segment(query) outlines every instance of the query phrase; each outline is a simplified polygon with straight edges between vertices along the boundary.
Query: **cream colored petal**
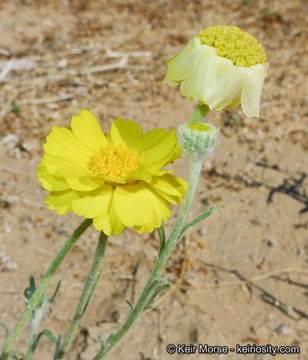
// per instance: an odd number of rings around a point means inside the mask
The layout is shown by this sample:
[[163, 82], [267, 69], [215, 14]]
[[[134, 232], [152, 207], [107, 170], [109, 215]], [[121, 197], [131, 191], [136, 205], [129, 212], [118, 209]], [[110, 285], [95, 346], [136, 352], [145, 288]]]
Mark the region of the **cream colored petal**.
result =
[[162, 82], [167, 83], [173, 86], [185, 79], [188, 75], [191, 70], [192, 65], [194, 60], [195, 49], [200, 47], [200, 40], [194, 36], [181, 51], [169, 60], [166, 63], [168, 68], [165, 79]]
[[220, 57], [222, 56], [217, 56], [216, 60], [217, 72], [217, 78], [219, 78], [225, 73], [233, 69], [234, 67], [232, 60], [226, 58]]
[[248, 68], [233, 66], [231, 69], [221, 75], [221, 76], [217, 81], [214, 89], [208, 96], [205, 102], [209, 105], [210, 109], [221, 110], [231, 104], [235, 104], [239, 97], [241, 93], [247, 73]]
[[248, 68], [249, 72], [249, 76], [246, 77], [243, 88], [241, 96], [241, 102], [243, 110], [247, 117], [251, 118], [252, 117], [260, 117], [260, 104], [261, 96], [264, 80], [267, 74], [267, 64], [258, 64]]
[[184, 81], [181, 84], [181, 94], [195, 100], [204, 101], [209, 93], [213, 90], [212, 89], [216, 82], [218, 70], [216, 60], [218, 56], [217, 55], [216, 49], [213, 48], [206, 45], [200, 45], [194, 50], [194, 61], [192, 65], [191, 70]]

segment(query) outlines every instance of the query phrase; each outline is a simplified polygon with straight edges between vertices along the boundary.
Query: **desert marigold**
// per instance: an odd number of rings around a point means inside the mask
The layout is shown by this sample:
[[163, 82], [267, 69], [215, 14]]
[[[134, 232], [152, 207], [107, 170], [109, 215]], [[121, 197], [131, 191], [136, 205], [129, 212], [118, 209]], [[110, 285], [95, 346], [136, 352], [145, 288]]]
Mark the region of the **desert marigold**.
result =
[[71, 129], [54, 126], [44, 145], [44, 155], [38, 168], [37, 174], [42, 185], [45, 189], [51, 191], [46, 199], [49, 209], [57, 209], [59, 216], [72, 210], [78, 215], [93, 219], [93, 224], [97, 230], [104, 231], [106, 235], [118, 234], [126, 227], [132, 227], [138, 232], [150, 232], [161, 225], [161, 221], [167, 219], [170, 215], [170, 207], [169, 202], [177, 204], [181, 201], [186, 188], [186, 182], [170, 173], [173, 171], [161, 170], [164, 166], [174, 161], [181, 153], [174, 130], [168, 132], [164, 129], [154, 129], [144, 134], [140, 125], [136, 124], [130, 120], [116, 119], [112, 124], [109, 134], [104, 134], [94, 116], [88, 110], [82, 110], [80, 115], [73, 117], [71, 123]]
[[166, 63], [168, 68], [164, 82], [172, 86], [181, 85], [181, 94], [190, 99], [197, 100], [208, 105], [212, 109], [218, 110], [236, 108], [241, 104], [244, 112], [248, 117], [260, 116], [260, 101], [263, 84], [267, 73], [267, 59], [264, 50], [255, 37], [241, 30], [235, 26], [225, 26], [219, 25], [202, 30], [188, 42], [186, 46]]

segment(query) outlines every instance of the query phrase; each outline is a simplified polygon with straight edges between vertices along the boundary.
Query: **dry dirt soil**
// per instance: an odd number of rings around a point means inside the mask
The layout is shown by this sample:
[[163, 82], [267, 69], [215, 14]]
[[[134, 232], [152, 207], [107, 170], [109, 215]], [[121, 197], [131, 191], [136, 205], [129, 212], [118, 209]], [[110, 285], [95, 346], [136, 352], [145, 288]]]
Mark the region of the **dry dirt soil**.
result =
[[[196, 104], [181, 96], [178, 89], [162, 84], [165, 71], [165, 61], [178, 51], [201, 28], [219, 24], [236, 25], [256, 36], [264, 46], [269, 60], [269, 74], [263, 89], [260, 119], [247, 119], [240, 109], [230, 112], [212, 112], [207, 120], [220, 128], [220, 142], [214, 157], [205, 161], [196, 199], [190, 217], [196, 216], [214, 204], [220, 207], [212, 216], [189, 232], [173, 253], [164, 272], [172, 284], [172, 288], [157, 299], [155, 309], [145, 312], [128, 334], [106, 357], [111, 360], [232, 359], [262, 360], [271, 359], [272, 355], [167, 355], [166, 344], [173, 343], [223, 345], [249, 344], [298, 345], [302, 351], [296, 355], [276, 355], [275, 359], [308, 360], [308, 164], [307, 51], [307, 2], [303, 0], [286, 1], [262, 0], [157, 0], [63, 1], [1, 0], [0, 7], [0, 318], [12, 328], [24, 306], [23, 291], [31, 274], [39, 280], [66, 239], [82, 219], [72, 213], [60, 216], [46, 208], [45, 199], [47, 194], [37, 180], [36, 169], [42, 155], [42, 146], [53, 125], [69, 126], [71, 117], [85, 107], [96, 115], [106, 132], [115, 117], [135, 120], [147, 130], [157, 127], [175, 128], [188, 119]], [[102, 276], [67, 358], [73, 360], [90, 360], [99, 349], [98, 333], [108, 334], [118, 329], [126, 318], [129, 309], [124, 299], [136, 301], [154, 263], [159, 243], [157, 233], [138, 235], [129, 228], [117, 237], [110, 238], [101, 270]], [[98, 233], [91, 227], [82, 237], [61, 266], [47, 291], [51, 294], [61, 278], [62, 284], [55, 302], [41, 325], [57, 334], [66, 332], [94, 254]], [[47, 360], [53, 358], [54, 346], [44, 337], [33, 358]], [[187, 179], [187, 159], [183, 157], [175, 163], [176, 174]], [[26, 327], [17, 344], [20, 350], [26, 350], [28, 336]], [[179, 209], [175, 207], [165, 229], [169, 232]], [[0, 347], [3, 342], [4, 330], [0, 327]]]

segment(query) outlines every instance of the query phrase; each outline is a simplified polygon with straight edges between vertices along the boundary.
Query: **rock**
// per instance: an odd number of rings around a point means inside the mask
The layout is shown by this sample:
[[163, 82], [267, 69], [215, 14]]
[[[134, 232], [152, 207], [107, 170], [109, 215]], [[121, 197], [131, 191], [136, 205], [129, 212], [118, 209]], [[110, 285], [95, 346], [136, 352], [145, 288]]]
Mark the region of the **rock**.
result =
[[11, 150], [17, 145], [19, 141], [19, 137], [17, 135], [13, 134], [7, 134], [0, 142], [0, 144], [4, 145], [8, 150]]
[[290, 326], [286, 323], [281, 323], [276, 329], [277, 334], [284, 335], [290, 334], [291, 330]]
[[254, 356], [253, 360], [264, 360], [264, 359], [263, 355], [258, 354]]
[[268, 240], [267, 243], [268, 246], [271, 247], [275, 245], [276, 245], [276, 241], [274, 240]]
[[201, 236], [205, 235], [206, 231], [204, 228], [200, 228], [197, 230], [197, 234]]
[[16, 195], [12, 195], [7, 199], [9, 200], [7, 200], [10, 206], [13, 206], [17, 204], [20, 200], [20, 196]]

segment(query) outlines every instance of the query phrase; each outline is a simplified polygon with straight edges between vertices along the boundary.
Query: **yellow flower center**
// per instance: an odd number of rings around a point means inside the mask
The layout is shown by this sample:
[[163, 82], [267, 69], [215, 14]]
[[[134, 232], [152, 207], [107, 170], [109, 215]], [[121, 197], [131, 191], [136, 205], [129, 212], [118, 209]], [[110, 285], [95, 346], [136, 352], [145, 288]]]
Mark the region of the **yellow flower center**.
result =
[[124, 177], [134, 170], [138, 168], [139, 164], [137, 157], [137, 153], [129, 149], [126, 145], [122, 145], [118, 147], [114, 147], [108, 143], [104, 148], [102, 148], [93, 155], [88, 166], [89, 170], [95, 174], [99, 174], [113, 178], [120, 178]]
[[261, 45], [257, 41], [255, 37], [235, 26], [229, 26], [220, 25], [209, 27], [200, 31], [197, 36], [202, 44], [216, 48], [218, 56], [220, 56], [232, 60], [233, 64], [237, 66], [242, 66], [249, 67], [256, 64], [263, 64], [267, 62], [266, 55]]

